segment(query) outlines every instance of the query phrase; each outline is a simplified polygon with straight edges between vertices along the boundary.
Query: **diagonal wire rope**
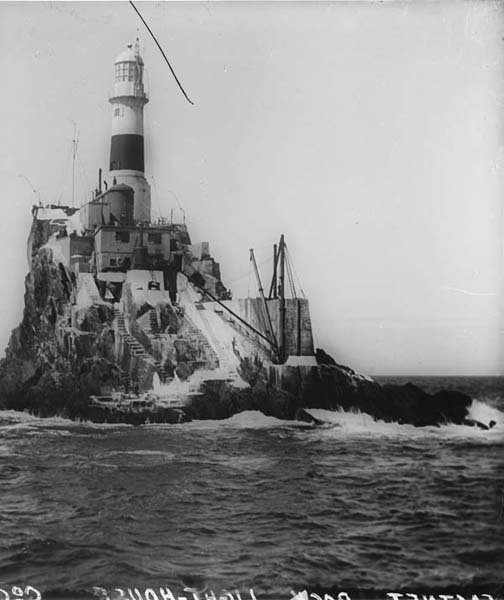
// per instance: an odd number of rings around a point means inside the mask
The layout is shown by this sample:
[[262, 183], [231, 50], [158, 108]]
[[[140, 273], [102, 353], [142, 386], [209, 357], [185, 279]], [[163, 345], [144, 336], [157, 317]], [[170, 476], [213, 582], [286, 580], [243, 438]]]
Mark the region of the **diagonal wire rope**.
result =
[[[246, 274], [243, 270], [242, 274], [229, 281], [227, 281], [228, 285], [230, 285], [248, 277], [250, 277], [251, 272], [251, 268], [249, 263], [249, 268], [247, 273]], [[258, 267], [259, 268], [267, 264], [272, 261], [272, 257], [266, 259], [257, 265]]]
[[[291, 267], [290, 259], [288, 251], [287, 251], [286, 256], [287, 259], [286, 262], [288, 278], [292, 298], [296, 298], [296, 291], [292, 272]], [[286, 245], [285, 247], [286, 251], [287, 249]]]
[[168, 66], [171, 72], [181, 91], [188, 102], [192, 105], [195, 103], [189, 98], [176, 75], [174, 70], [171, 65], [162, 48], [151, 29], [133, 2], [129, 0], [130, 5], [131, 5], [145, 26], [155, 42], [158, 47]]
[[301, 282], [296, 270], [294, 263], [286, 247], [289, 262], [290, 262], [291, 267], [299, 286], [301, 295], [302, 295], [305, 300], [306, 296], [303, 289], [301, 285]]

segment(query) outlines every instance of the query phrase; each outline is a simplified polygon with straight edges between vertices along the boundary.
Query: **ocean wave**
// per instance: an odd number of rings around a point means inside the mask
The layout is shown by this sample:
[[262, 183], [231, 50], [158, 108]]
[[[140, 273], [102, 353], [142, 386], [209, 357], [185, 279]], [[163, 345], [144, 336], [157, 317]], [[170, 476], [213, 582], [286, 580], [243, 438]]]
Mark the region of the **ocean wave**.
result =
[[4, 444], [0, 445], [0, 458], [8, 457], [12, 456], [16, 456], [17, 454], [12, 447], [11, 447], [7, 445]]
[[135, 467], [156, 466], [172, 462], [175, 458], [175, 454], [171, 452], [154, 450], [138, 449], [140, 450], [114, 450], [100, 454], [97, 459], [93, 463], [94, 466], [105, 468], [116, 468], [125, 466], [130, 467]]
[[223, 428], [238, 429], [263, 429], [283, 427], [307, 427], [306, 423], [284, 420], [269, 416], [259, 411], [251, 411], [243, 411], [225, 419], [213, 420], [196, 420], [189, 422], [178, 424], [152, 424], [144, 425], [141, 427], [158, 430], [171, 430], [175, 429], [190, 430], [211, 430]]
[[34, 434], [41, 430], [45, 432], [49, 430], [56, 435], [70, 435], [81, 432], [86, 433], [90, 430], [99, 431], [116, 430], [120, 430], [134, 427], [134, 425], [123, 423], [96, 423], [86, 420], [73, 420], [60, 416], [44, 417], [40, 417], [27, 412], [11, 410], [0, 410], [0, 432], [11, 431], [25, 431]]
[[240, 456], [221, 454], [214, 454], [209, 462], [209, 463], [245, 473], [251, 473], [265, 470], [266, 469], [275, 464], [276, 461], [268, 457], [258, 457]]
[[504, 412], [495, 407], [490, 405], [482, 400], [478, 399], [479, 400], [473, 400], [472, 404], [469, 410], [469, 418], [487, 424], [493, 419], [496, 423], [496, 427], [504, 425]]
[[124, 455], [145, 456], [149, 457], [154, 456], [154, 457], [159, 456], [164, 458], [171, 459], [175, 456], [173, 453], [169, 452], [153, 450], [144, 450], [129, 450], [111, 451], [107, 453], [102, 455], [108, 457], [116, 455]]
[[[473, 401], [468, 412], [468, 418], [488, 426], [492, 420], [497, 424], [489, 431], [467, 425], [446, 424], [438, 426], [416, 427], [412, 425], [376, 420], [369, 414], [357, 411], [331, 410], [312, 408], [305, 409], [308, 413], [328, 426], [327, 429], [334, 430], [337, 426], [339, 434], [402, 436], [448, 435], [490, 440], [494, 442], [504, 441], [504, 412], [480, 399]], [[95, 423], [88, 421], [75, 421], [59, 416], [44, 418], [38, 417], [29, 413], [11, 410], [0, 410], [0, 433], [21, 432], [28, 435], [35, 435], [41, 431], [60, 436], [67, 436], [81, 433], [87, 435], [91, 432], [103, 432], [135, 427], [133, 425], [117, 423]], [[300, 421], [279, 419], [265, 414], [259, 411], [243, 411], [226, 419], [218, 420], [196, 420], [191, 422], [178, 424], [149, 424], [141, 427], [158, 430], [211, 430], [223, 428], [238, 429], [276, 429], [280, 428], [313, 429], [312, 425]]]
[[39, 417], [27, 412], [12, 410], [0, 410], [0, 426], [6, 426], [20, 424], [25, 424], [30, 425], [35, 424], [58, 425], [71, 425], [75, 423], [74, 421], [62, 417], [56, 416], [45, 418]]
[[433, 437], [462, 437], [485, 443], [504, 443], [504, 412], [488, 405], [478, 400], [474, 400], [469, 410], [468, 418], [487, 425], [493, 420], [497, 424], [490, 430], [483, 430], [477, 427], [448, 423], [438, 426], [416, 427], [410, 424], [400, 424], [396, 422], [387, 422], [375, 419], [367, 413], [338, 410], [333, 411], [322, 409], [305, 409], [309, 414], [323, 422], [333, 426], [333, 430], [327, 430], [333, 435], [366, 435], [416, 438], [428, 436]]

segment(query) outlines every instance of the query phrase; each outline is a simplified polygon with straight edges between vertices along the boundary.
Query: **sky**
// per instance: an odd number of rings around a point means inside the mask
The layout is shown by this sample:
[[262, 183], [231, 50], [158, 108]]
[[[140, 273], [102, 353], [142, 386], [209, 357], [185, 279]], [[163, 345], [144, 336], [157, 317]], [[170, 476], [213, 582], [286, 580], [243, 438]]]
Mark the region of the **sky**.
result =
[[266, 289], [270, 287], [272, 246], [283, 232], [301, 286], [310, 303], [315, 342], [341, 363], [368, 374], [504, 375], [503, 269], [504, 127], [504, 2], [440, 2], [138, 2], [138, 8], [152, 28], [194, 105], [184, 99], [152, 39], [128, 2], [0, 2], [0, 70], [2, 74], [0, 169], [3, 185], [0, 239], [3, 293], [0, 297], [0, 349], [22, 317], [27, 240], [33, 202], [72, 204], [72, 141], [75, 122], [79, 130], [75, 186], [76, 206], [88, 200], [97, 183], [99, 168], [107, 169], [110, 139], [113, 66], [116, 55], [138, 36], [147, 72], [146, 80], [150, 100], [145, 109], [146, 175], [151, 184], [154, 216], [185, 216], [193, 241], [209, 241], [212, 254], [221, 265], [223, 283], [238, 297], [258, 294], [249, 261], [249, 248], [254, 248]]

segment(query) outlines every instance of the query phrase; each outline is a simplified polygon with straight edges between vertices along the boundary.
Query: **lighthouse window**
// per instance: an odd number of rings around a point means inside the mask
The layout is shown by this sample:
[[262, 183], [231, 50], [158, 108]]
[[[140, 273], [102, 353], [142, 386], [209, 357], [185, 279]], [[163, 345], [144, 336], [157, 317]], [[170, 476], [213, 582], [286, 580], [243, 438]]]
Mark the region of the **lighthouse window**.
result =
[[115, 77], [116, 81], [134, 81], [136, 72], [136, 64], [133, 62], [123, 62], [115, 64]]
[[115, 80], [119, 82], [120, 81], [135, 81], [136, 77], [137, 70], [137, 66], [135, 62], [122, 62], [115, 65]]
[[116, 70], [116, 81], [121, 81], [125, 79], [124, 74], [125, 76], [125, 70], [128, 64], [124, 63], [118, 63], [115, 68]]

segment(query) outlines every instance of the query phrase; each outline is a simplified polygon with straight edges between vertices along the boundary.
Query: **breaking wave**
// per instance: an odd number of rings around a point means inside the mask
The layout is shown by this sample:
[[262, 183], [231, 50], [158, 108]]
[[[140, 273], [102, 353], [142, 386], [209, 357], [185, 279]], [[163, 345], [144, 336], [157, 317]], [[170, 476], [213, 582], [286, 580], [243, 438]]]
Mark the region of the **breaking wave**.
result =
[[308, 589], [313, 582], [328, 589], [440, 589], [469, 587], [490, 594], [502, 580], [504, 495], [504, 467], [502, 460], [504, 413], [480, 399], [473, 401], [468, 417], [487, 424], [492, 419], [498, 424], [490, 431], [459, 425], [421, 428], [377, 421], [365, 413], [308, 410], [322, 425], [276, 419], [251, 410], [224, 420], [136, 427], [72, 422], [61, 418], [43, 419], [13, 411], [0, 412], [0, 473], [2, 538], [0, 546], [2, 580], [17, 583], [21, 575], [41, 588], [44, 597], [78, 598], [94, 586], [130, 588], [170, 587], [181, 596], [189, 575], [216, 591], [232, 586], [243, 591], [253, 587], [257, 598], [268, 600], [289, 597], [291, 589]]
[[[376, 420], [369, 414], [357, 411], [331, 410], [310, 408], [304, 410], [325, 425], [327, 430], [333, 430], [333, 434], [348, 435], [375, 435], [416, 437], [428, 435], [467, 436], [477, 439], [485, 439], [495, 441], [504, 440], [504, 412], [480, 400], [473, 400], [468, 412], [468, 419], [487, 425], [492, 421], [497, 424], [489, 431], [468, 425], [457, 425], [450, 423], [438, 426], [416, 427], [412, 425]], [[52, 434], [64, 436], [91, 430], [104, 431], [124, 430], [135, 426], [124, 424], [96, 423], [86, 421], [74, 421], [61, 417], [40, 418], [29, 413], [3, 409], [0, 413], [0, 431], [3, 435], [21, 433], [32, 435], [42, 431], [48, 431]], [[266, 415], [259, 411], [243, 411], [226, 419], [218, 420], [198, 420], [181, 424], [146, 424], [142, 428], [158, 430], [171, 430], [175, 429], [204, 430], [225, 428], [234, 429], [267, 429], [282, 428], [313, 429], [313, 425], [298, 421], [289, 421]], [[137, 450], [128, 453], [140, 455], [156, 454], [156, 452]]]
[[474, 426], [449, 423], [438, 426], [416, 427], [409, 424], [400, 424], [396, 422], [387, 422], [375, 419], [367, 413], [338, 410], [334, 411], [319, 409], [305, 409], [309, 414], [326, 424], [332, 426], [332, 435], [379, 435], [395, 437], [396, 436], [414, 438], [429, 436], [440, 437], [467, 437], [488, 442], [499, 443], [504, 443], [504, 412], [497, 409], [479, 400], [473, 400], [468, 412], [468, 418], [488, 426], [492, 419], [496, 424], [491, 430], [484, 430]]

